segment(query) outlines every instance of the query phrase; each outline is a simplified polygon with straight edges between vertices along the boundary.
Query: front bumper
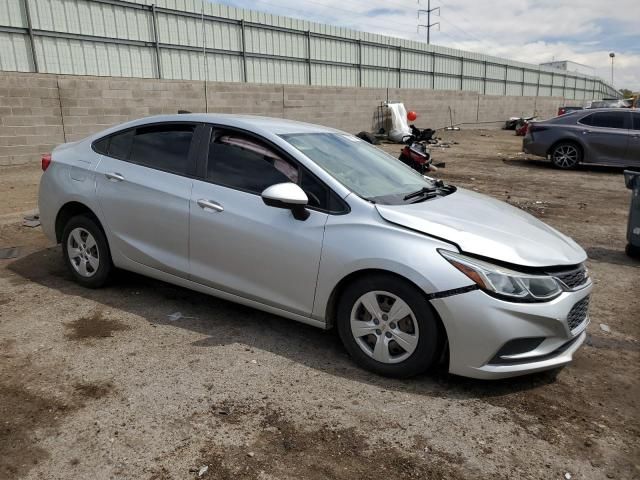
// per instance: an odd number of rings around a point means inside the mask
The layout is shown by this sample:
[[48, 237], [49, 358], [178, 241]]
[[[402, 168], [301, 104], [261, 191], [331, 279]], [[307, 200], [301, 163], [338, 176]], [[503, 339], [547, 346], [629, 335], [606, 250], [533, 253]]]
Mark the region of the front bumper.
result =
[[[557, 298], [549, 302], [539, 303], [515, 303], [503, 301], [478, 290], [431, 301], [443, 321], [449, 341], [449, 371], [454, 374], [481, 379], [495, 379], [511, 377], [560, 367], [570, 362], [574, 353], [586, 339], [586, 328], [589, 322], [588, 314], [572, 331], [566, 321], [572, 307], [589, 295], [593, 287], [589, 280], [586, 286], [576, 291], [563, 293]], [[514, 340], [538, 338], [541, 342], [531, 350], [515, 355], [504, 361], [496, 361], [497, 355], [505, 344]]]

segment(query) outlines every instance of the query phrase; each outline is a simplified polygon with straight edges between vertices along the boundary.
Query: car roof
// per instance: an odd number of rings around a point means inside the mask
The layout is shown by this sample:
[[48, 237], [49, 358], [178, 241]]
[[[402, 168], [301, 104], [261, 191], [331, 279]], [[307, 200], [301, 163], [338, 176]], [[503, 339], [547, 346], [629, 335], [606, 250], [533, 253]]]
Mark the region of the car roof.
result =
[[211, 113], [186, 113], [182, 114], [159, 115], [146, 117], [117, 125], [99, 133], [95, 136], [100, 136], [128, 128], [147, 124], [173, 122], [204, 122], [242, 129], [257, 133], [278, 135], [296, 133], [343, 133], [338, 130], [328, 127], [281, 118], [261, 116]]

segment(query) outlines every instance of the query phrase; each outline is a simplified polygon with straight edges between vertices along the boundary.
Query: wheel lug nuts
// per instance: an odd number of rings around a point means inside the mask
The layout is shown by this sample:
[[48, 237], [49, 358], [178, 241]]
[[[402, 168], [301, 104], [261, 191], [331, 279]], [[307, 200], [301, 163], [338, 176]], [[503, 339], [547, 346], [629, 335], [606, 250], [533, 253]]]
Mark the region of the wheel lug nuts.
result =
[[387, 314], [383, 314], [382, 317], [383, 320], [386, 321], [388, 320], [388, 316]]
[[388, 330], [385, 334], [385, 335], [387, 338], [391, 338], [392, 336], [391, 332], [388, 332]]
[[377, 325], [381, 322], [376, 318], [373, 320], [373, 322], [376, 326]]
[[395, 322], [391, 322], [389, 326], [391, 327], [389, 328], [395, 329], [396, 327], [396, 326]]
[[376, 331], [375, 331], [377, 335], [380, 335], [382, 333], [380, 329], [376, 329]]

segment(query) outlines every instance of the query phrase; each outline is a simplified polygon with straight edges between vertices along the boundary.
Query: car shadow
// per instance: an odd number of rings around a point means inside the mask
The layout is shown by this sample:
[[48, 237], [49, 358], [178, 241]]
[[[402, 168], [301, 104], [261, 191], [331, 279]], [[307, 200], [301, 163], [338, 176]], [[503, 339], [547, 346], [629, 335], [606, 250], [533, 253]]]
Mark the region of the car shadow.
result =
[[605, 173], [618, 174], [622, 175], [624, 171], [629, 168], [605, 165], [589, 164], [582, 163], [573, 169], [567, 170], [563, 170], [555, 168], [550, 161], [539, 158], [528, 158], [503, 158], [502, 160], [505, 165], [530, 168], [533, 169], [549, 169], [558, 172], [584, 172]]
[[[385, 378], [359, 368], [348, 357], [334, 329], [326, 331], [284, 318], [129, 272], [119, 271], [114, 282], [105, 288], [93, 290], [82, 287], [75, 283], [65, 267], [58, 247], [51, 247], [28, 254], [12, 262], [7, 268], [16, 274], [9, 281], [15, 284], [33, 282], [58, 291], [66, 295], [82, 297], [110, 309], [119, 309], [135, 315], [157, 326], [169, 326], [196, 332], [206, 337], [190, 344], [202, 348], [233, 344], [244, 344], [248, 350], [260, 349], [326, 373], [386, 389], [434, 397], [456, 399], [483, 398], [488, 399], [531, 389], [555, 382], [557, 371], [545, 372], [507, 380], [485, 381], [464, 378], [446, 373], [442, 367], [426, 374], [406, 380]], [[175, 312], [182, 312], [183, 317], [173, 321], [167, 316]]]
[[585, 249], [590, 260], [617, 265], [635, 267], [640, 267], [640, 260], [629, 257], [624, 250], [616, 250], [608, 248], [598, 247], [589, 247]]

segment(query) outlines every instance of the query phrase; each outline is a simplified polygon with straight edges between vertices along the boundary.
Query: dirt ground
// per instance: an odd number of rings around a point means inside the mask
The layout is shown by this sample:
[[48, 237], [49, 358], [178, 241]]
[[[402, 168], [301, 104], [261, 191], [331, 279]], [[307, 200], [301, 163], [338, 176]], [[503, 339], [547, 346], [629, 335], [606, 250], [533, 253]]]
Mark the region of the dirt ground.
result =
[[[213, 479], [354, 479], [377, 478], [463, 479], [640, 479], [640, 264], [623, 255], [629, 197], [620, 170], [590, 167], [568, 172], [553, 170], [546, 162], [519, 155], [521, 140], [508, 131], [453, 131], [448, 138], [459, 143], [433, 152], [436, 162], [447, 162], [437, 175], [450, 183], [482, 192], [521, 207], [576, 239], [589, 252], [589, 267], [595, 283], [588, 340], [571, 365], [561, 371], [498, 382], [475, 381], [438, 373], [401, 381], [382, 378], [359, 369], [351, 362], [334, 334], [125, 272], [112, 286], [101, 290], [86, 290], [73, 283], [63, 266], [59, 247], [51, 246], [38, 228], [30, 229], [16, 222], [17, 214], [35, 207], [39, 166], [0, 168], [0, 248], [19, 246], [19, 256], [0, 261], [0, 479], [59, 479], [82, 478], [188, 479], [197, 477]], [[171, 322], [166, 315], [181, 311], [184, 318]], [[383, 147], [397, 156], [399, 146]]]

